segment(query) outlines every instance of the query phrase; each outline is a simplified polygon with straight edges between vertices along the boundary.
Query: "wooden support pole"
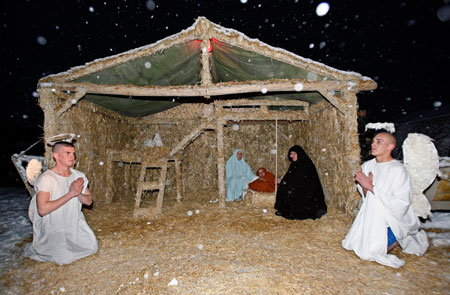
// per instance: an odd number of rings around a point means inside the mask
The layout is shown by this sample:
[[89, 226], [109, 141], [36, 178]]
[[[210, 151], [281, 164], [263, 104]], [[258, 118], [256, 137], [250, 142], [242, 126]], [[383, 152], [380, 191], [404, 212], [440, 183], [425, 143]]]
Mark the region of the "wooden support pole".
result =
[[112, 150], [107, 150], [106, 155], [107, 160], [106, 161], [106, 182], [108, 185], [108, 187], [105, 192], [105, 198], [107, 203], [112, 203], [114, 190], [113, 169], [113, 160], [114, 154]]
[[143, 187], [145, 179], [146, 171], [147, 167], [144, 162], [143, 164], [142, 162], [140, 175], [139, 177], [137, 190], [135, 200], [135, 206], [134, 210], [135, 216], [138, 211], [140, 207], [142, 192], [143, 194]]
[[175, 159], [175, 163], [176, 181], [176, 198], [177, 202], [181, 202], [181, 191], [182, 189], [181, 184], [182, 186], [181, 179], [182, 175], [181, 174], [181, 160], [179, 159]]
[[225, 200], [226, 196], [225, 185], [225, 163], [224, 156], [225, 158], [224, 149], [224, 128], [225, 122], [221, 120], [218, 120], [216, 129], [217, 131], [217, 147], [218, 149], [217, 154], [218, 176], [219, 203], [219, 208], [225, 208]]
[[161, 174], [159, 182], [159, 190], [157, 198], [157, 205], [155, 209], [155, 213], [160, 214], [158, 213], [162, 213], [163, 204], [165, 189], [165, 185], [167, 173], [167, 162], [165, 162], [165, 163], [161, 168]]
[[[204, 86], [209, 86], [212, 82], [211, 74], [210, 71], [209, 50], [210, 43], [209, 38], [206, 38], [202, 40], [201, 47], [202, 54], [201, 55], [201, 62], [202, 66], [201, 75], [201, 84]], [[211, 96], [207, 96], [208, 99]]]

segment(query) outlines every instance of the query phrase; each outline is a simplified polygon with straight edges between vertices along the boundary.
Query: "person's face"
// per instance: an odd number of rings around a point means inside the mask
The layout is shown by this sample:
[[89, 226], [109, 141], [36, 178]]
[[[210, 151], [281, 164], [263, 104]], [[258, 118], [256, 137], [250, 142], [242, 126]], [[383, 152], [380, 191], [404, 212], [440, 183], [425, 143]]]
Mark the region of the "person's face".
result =
[[392, 144], [387, 134], [381, 133], [375, 136], [372, 142], [371, 147], [371, 155], [375, 156], [376, 157], [378, 156], [389, 155], [395, 146]]
[[240, 160], [242, 159], [242, 153], [243, 152], [239, 151], [237, 153], [237, 159]]
[[298, 156], [296, 152], [292, 151], [290, 152], [290, 156], [292, 160], [293, 161], [295, 161], [293, 162], [297, 161]]
[[265, 173], [263, 169], [259, 169], [261, 170], [258, 170], [258, 176], [262, 178], [263, 177], [265, 176]]
[[76, 157], [75, 150], [73, 147], [67, 146], [69, 147], [64, 146], [60, 148], [56, 151], [58, 152], [54, 153], [54, 157], [57, 164], [68, 167], [72, 167], [74, 164]]

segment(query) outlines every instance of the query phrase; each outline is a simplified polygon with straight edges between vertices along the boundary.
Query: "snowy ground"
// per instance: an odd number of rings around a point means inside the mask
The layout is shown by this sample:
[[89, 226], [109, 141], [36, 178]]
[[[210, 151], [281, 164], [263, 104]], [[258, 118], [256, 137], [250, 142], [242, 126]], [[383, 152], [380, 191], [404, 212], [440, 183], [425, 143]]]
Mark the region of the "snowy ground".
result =
[[[23, 258], [22, 253], [24, 239], [27, 243], [31, 240], [32, 228], [27, 216], [28, 205], [30, 198], [25, 189], [15, 188], [0, 188], [0, 208], [1, 212], [0, 217], [0, 277], [9, 270], [14, 268], [20, 263]], [[442, 249], [450, 245], [450, 212], [434, 212], [428, 221], [424, 222], [422, 226], [427, 232], [430, 242], [435, 249]], [[96, 216], [103, 210], [98, 212], [91, 212], [92, 216], [99, 220], [92, 220], [93, 229], [98, 233], [99, 240], [103, 246], [102, 250], [107, 254], [107, 250], [113, 251], [118, 245], [107, 247], [109, 242], [118, 235], [118, 229], [114, 228], [114, 232], [108, 236], [105, 228], [101, 225], [100, 221], [106, 218]], [[170, 225], [164, 225], [162, 220], [155, 220], [155, 225], [161, 223], [162, 228], [157, 233], [161, 231], [166, 245], [167, 229], [172, 227], [175, 221], [166, 220]], [[122, 241], [129, 243], [136, 241], [136, 237], [127, 239], [122, 237], [120, 240], [122, 251], [124, 250]], [[303, 225], [295, 223], [290, 223], [282, 220], [281, 222], [289, 226], [299, 226], [304, 229]], [[143, 234], [147, 234], [147, 230], [133, 225], [133, 228]], [[231, 214], [238, 208], [229, 208], [227, 214]], [[351, 255], [343, 251], [345, 257], [353, 259]], [[344, 232], [338, 232], [338, 239], [346, 233]], [[142, 227], [148, 227], [150, 222], [144, 222]], [[186, 232], [187, 228], [183, 228], [182, 236], [186, 236]], [[116, 257], [109, 263], [113, 263], [117, 257], [117, 252], [111, 257]], [[360, 263], [362, 266], [372, 267], [370, 264]], [[327, 221], [337, 225], [336, 221], [331, 220]], [[412, 264], [415, 259], [411, 259], [407, 264]], [[81, 263], [80, 262], [72, 267], [80, 267]], [[275, 216], [270, 216], [271, 220], [277, 220]], [[245, 220], [246, 229], [248, 220], [246, 215]], [[33, 267], [34, 264], [28, 262], [29, 266]], [[261, 230], [260, 235], [264, 234], [264, 230]], [[100, 232], [100, 226], [105, 230]], [[298, 228], [294, 232], [300, 232]], [[190, 227], [183, 222], [184, 226]], [[123, 232], [128, 233], [129, 229]], [[155, 238], [151, 243], [155, 243]], [[267, 224], [264, 229], [267, 230]], [[129, 247], [133, 248], [131, 243]], [[216, 218], [215, 214], [211, 213]], [[267, 212], [262, 215], [267, 215]], [[52, 268], [52, 266], [46, 266]]]
[[0, 188], [0, 274], [9, 266], [16, 265], [20, 261], [21, 253], [18, 253], [16, 244], [21, 242], [32, 235], [32, 226], [28, 217], [28, 205], [30, 200], [30, 196], [24, 188]]

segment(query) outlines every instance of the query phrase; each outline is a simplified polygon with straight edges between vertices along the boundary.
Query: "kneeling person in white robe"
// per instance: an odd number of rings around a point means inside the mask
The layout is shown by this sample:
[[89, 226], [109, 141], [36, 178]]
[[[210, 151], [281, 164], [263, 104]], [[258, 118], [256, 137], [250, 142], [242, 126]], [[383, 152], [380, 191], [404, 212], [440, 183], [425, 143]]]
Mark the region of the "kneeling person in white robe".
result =
[[[391, 254], [387, 253], [399, 244], [404, 252], [420, 256], [424, 254], [428, 247], [428, 241], [425, 231], [419, 230], [420, 223], [411, 205], [412, 201], [412, 192], [410, 178], [404, 166], [398, 161], [392, 158], [391, 153], [395, 146], [395, 137], [389, 133], [383, 132], [376, 135], [372, 144], [371, 152], [376, 158], [364, 163], [361, 171], [356, 172], [355, 179], [358, 183], [358, 190], [362, 196], [362, 206], [342, 244], [345, 249], [352, 250], [363, 260], [375, 261], [384, 265], [397, 268], [403, 265], [404, 261]], [[394, 238], [392, 244], [388, 244], [388, 235], [390, 240]]]
[[96, 237], [87, 223], [81, 210], [83, 204], [88, 205], [92, 204], [92, 196], [87, 187], [88, 181], [84, 173], [71, 168], [75, 160], [75, 148], [71, 143], [59, 142], [53, 146], [53, 154], [56, 164], [53, 168], [47, 170], [39, 176], [35, 183], [36, 194], [32, 198], [29, 209], [29, 215], [33, 225], [33, 242], [25, 248], [25, 256], [38, 261], [47, 261], [59, 264], [67, 264], [97, 252], [98, 244]]

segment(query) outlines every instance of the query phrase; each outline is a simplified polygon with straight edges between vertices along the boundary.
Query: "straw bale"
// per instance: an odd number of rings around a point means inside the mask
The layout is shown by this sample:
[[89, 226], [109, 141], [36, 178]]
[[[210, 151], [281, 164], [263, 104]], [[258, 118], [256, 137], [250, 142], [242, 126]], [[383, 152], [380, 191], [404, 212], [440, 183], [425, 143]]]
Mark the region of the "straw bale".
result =
[[[356, 187], [353, 176], [360, 163], [359, 156], [359, 144], [357, 138], [356, 101], [352, 99], [348, 104], [350, 106], [346, 115], [342, 114], [325, 102], [318, 104], [310, 108], [310, 120], [303, 123], [294, 123], [296, 132], [295, 139], [302, 146], [315, 164], [318, 172], [325, 195], [327, 204], [354, 215], [358, 207], [360, 198], [356, 191]], [[313, 133], [315, 136], [308, 136]]]
[[[212, 192], [218, 196], [222, 207], [224, 192], [219, 192], [219, 166], [223, 170], [226, 161], [237, 147], [242, 149], [246, 160], [255, 172], [261, 166], [281, 177], [288, 169], [287, 151], [294, 144], [302, 145], [316, 165], [326, 197], [327, 204], [352, 214], [356, 211], [359, 200], [353, 180], [353, 174], [359, 164], [356, 115], [356, 97], [350, 93], [339, 96], [339, 100], [346, 102], [344, 114], [326, 102], [320, 103], [307, 108], [308, 119], [303, 121], [279, 121], [276, 131], [273, 120], [261, 121], [264, 116], [253, 121], [221, 121], [225, 111], [216, 112], [218, 107], [207, 104], [183, 104], [163, 112], [141, 118], [127, 118], [82, 100], [59, 115], [50, 111], [59, 105], [66, 105], [69, 96], [43, 87], [40, 91], [41, 97], [40, 102], [45, 114], [44, 128], [46, 136], [67, 132], [74, 132], [80, 135], [78, 139], [78, 169], [86, 173], [90, 181], [90, 188], [97, 202], [109, 202], [121, 199], [134, 199], [142, 163], [163, 159], [167, 160], [167, 152], [178, 146], [181, 150], [175, 154], [181, 162], [181, 173], [177, 176], [174, 162], [169, 162], [165, 190], [165, 199], [176, 198], [178, 190], [184, 195], [199, 192]], [[152, 148], [145, 146], [146, 140], [152, 139], [157, 133], [161, 138], [164, 147]], [[218, 137], [223, 128], [223, 158], [225, 162], [220, 163]], [[158, 172], [149, 171], [148, 181], [158, 181]], [[116, 156], [111, 156], [110, 150], [116, 151]], [[177, 178], [182, 184], [177, 188]], [[237, 104], [248, 103], [244, 101], [237, 101]], [[51, 157], [48, 150], [45, 157]], [[244, 117], [250, 113], [243, 111]], [[184, 139], [186, 144], [179, 145]]]
[[[215, 199], [216, 195], [197, 195], [201, 202], [184, 202], [177, 206], [168, 205], [164, 215], [140, 219], [132, 219], [133, 200], [115, 202], [111, 204], [94, 205], [93, 209], [84, 211], [87, 220], [96, 234], [99, 242], [99, 252], [66, 266], [38, 262], [26, 259], [16, 267], [12, 266], [0, 275], [0, 285], [4, 294], [62, 294], [61, 287], [67, 294], [260, 294], [448, 294], [449, 274], [448, 247], [431, 246], [424, 256], [419, 257], [401, 252], [399, 248], [394, 249], [393, 253], [406, 261], [405, 266], [396, 270], [373, 262], [362, 261], [353, 253], [342, 248], [341, 243], [353, 220], [343, 213], [333, 208], [319, 220], [289, 220], [276, 216], [271, 208], [263, 209], [245, 205], [241, 202], [233, 202], [223, 209], [218, 208], [216, 203], [204, 203], [203, 200]], [[178, 286], [167, 286], [172, 279], [178, 280]]]
[[247, 194], [245, 195], [245, 199], [253, 206], [259, 208], [273, 208], [275, 203], [276, 197], [275, 192], [270, 193], [264, 192], [259, 192], [251, 190], [248, 190]]

